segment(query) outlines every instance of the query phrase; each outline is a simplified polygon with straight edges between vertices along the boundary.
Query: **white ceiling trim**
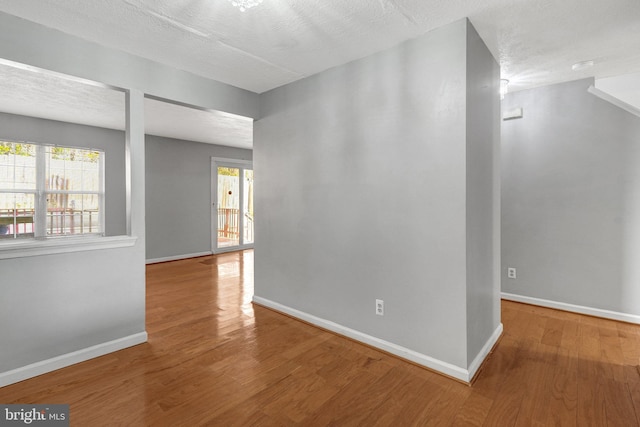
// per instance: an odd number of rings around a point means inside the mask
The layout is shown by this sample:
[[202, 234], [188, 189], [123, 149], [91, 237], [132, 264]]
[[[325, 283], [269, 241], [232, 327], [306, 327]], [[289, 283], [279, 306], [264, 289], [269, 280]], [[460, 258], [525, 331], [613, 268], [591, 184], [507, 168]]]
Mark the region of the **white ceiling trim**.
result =
[[592, 85], [588, 88], [588, 92], [634, 115], [640, 117], [640, 108], [634, 106], [625, 102], [613, 95], [604, 91], [599, 89]]

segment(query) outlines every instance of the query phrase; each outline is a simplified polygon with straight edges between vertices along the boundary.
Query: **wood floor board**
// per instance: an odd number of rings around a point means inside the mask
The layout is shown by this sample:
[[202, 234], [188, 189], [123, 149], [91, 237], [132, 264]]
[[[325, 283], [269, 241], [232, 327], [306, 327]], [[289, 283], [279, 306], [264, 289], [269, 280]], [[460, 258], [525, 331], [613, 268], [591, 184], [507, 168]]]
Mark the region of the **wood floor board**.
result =
[[336, 396], [341, 389], [330, 384], [323, 378], [312, 371], [299, 370], [293, 374], [288, 381], [284, 381], [278, 385], [284, 390], [276, 398], [266, 404], [263, 410], [266, 413], [274, 417], [281, 416], [286, 416], [286, 422], [290, 421], [299, 424], [308, 418], [312, 418], [325, 403]]
[[406, 425], [425, 425], [439, 420], [435, 416], [438, 400], [444, 395], [449, 396], [448, 391], [454, 384], [450, 382], [440, 382], [436, 377], [431, 380], [424, 380], [416, 386], [416, 393], [408, 396], [404, 408], [402, 419]]
[[640, 402], [640, 326], [507, 301], [502, 302], [503, 335], [483, 365], [471, 387], [375, 349], [251, 303], [253, 292], [253, 251], [243, 251], [147, 266], [147, 343], [1, 388], [0, 403], [70, 403], [72, 426], [331, 426], [592, 426], [639, 426]]
[[609, 379], [603, 380], [605, 403], [605, 407], [607, 422], [607, 426], [614, 427], [623, 427], [629, 425], [628, 415], [635, 413], [633, 402], [627, 384], [625, 383]]
[[306, 425], [356, 425], [361, 423], [363, 419], [367, 417], [369, 411], [374, 408], [383, 403], [386, 395], [385, 390], [376, 384], [381, 378], [363, 370], [343, 387], [330, 399], [321, 406], [316, 413], [304, 420]]
[[565, 319], [563, 327], [563, 331], [562, 338], [559, 344], [559, 348], [567, 349], [576, 348], [578, 344], [579, 336], [579, 328], [578, 326], [579, 322], [574, 320]]
[[[480, 372], [474, 381], [473, 388], [484, 396], [489, 398], [495, 400], [508, 376], [508, 373], [512, 372], [514, 366], [516, 362], [516, 357], [520, 342], [510, 337], [505, 337], [500, 340], [495, 352], [491, 353]], [[500, 351], [497, 351], [499, 347]]]
[[[604, 379], [598, 376], [591, 378], [584, 376], [578, 376], [577, 399], [577, 421], [578, 425], [601, 426], [607, 426], [606, 402], [605, 389], [602, 383]], [[593, 360], [587, 363], [594, 364]]]
[[526, 363], [526, 358], [529, 351], [528, 346], [529, 342], [525, 341], [516, 347], [511, 349], [512, 363], [509, 368], [504, 374], [504, 380], [497, 391], [492, 404], [485, 421], [485, 425], [500, 425], [505, 427], [512, 426], [516, 424], [526, 391], [527, 370], [529, 366]]
[[431, 426], [452, 425], [457, 415], [460, 411], [471, 391], [468, 386], [458, 383], [453, 383], [447, 387], [445, 393], [441, 393], [439, 397], [434, 399], [434, 403], [429, 405], [428, 414], [428, 419], [424, 419], [424, 423], [420, 419], [420, 425]]
[[564, 326], [566, 322], [563, 320], [551, 317], [549, 317], [545, 320], [544, 331], [541, 339], [541, 343], [555, 348], [558, 348], [562, 340], [564, 330]]
[[459, 427], [467, 426], [472, 427], [478, 427], [483, 426], [494, 401], [478, 393], [471, 392], [456, 415], [455, 419], [453, 421], [452, 426]]
[[636, 383], [627, 383], [627, 385], [631, 398], [633, 405], [637, 423], [640, 425], [640, 384]]
[[[546, 422], [550, 401], [552, 394], [545, 391], [553, 389], [553, 381], [555, 372], [548, 367], [556, 365], [557, 361], [557, 347], [551, 347], [541, 343], [533, 346], [527, 355], [527, 359], [525, 376], [522, 385], [525, 390], [523, 400], [518, 412], [516, 426], [530, 426]], [[556, 338], [559, 343], [559, 336]]]
[[382, 404], [371, 410], [367, 417], [363, 419], [362, 424], [373, 426], [392, 426], [401, 423], [406, 425], [410, 425], [410, 421], [415, 418], [424, 405], [416, 405], [413, 400], [417, 396], [423, 396], [420, 402], [424, 402], [424, 390], [430, 384], [423, 378], [415, 375], [408, 370], [400, 368], [393, 372], [397, 377], [396, 386], [387, 393], [387, 397]]
[[545, 424], [552, 426], [577, 426], [577, 404], [578, 382], [577, 366], [578, 354], [576, 348], [559, 348], [557, 356], [557, 361], [554, 368], [549, 370], [553, 378], [552, 383], [546, 420]]

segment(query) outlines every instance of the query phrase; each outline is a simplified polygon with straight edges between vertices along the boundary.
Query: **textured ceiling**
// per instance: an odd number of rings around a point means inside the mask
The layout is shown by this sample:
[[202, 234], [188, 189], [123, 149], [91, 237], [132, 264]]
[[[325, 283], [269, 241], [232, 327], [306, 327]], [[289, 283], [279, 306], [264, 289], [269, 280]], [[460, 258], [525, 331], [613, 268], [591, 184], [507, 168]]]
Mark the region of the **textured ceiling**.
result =
[[[640, 77], [640, 0], [279, 0], [265, 0], [261, 5], [242, 13], [227, 0], [0, 0], [1, 11], [113, 48], [121, 50], [225, 83], [259, 93], [387, 48], [459, 19], [468, 16], [500, 64], [503, 78], [509, 79], [511, 91], [593, 76], [613, 83], [618, 76], [627, 75], [620, 84], [610, 83], [621, 94]], [[174, 129], [173, 137], [230, 145], [246, 146], [243, 138], [250, 137], [251, 121], [231, 116], [205, 112], [148, 100], [147, 121], [165, 128], [147, 132], [162, 134]], [[79, 116], [88, 120], [92, 109], [106, 121], [116, 110], [100, 111], [101, 106], [91, 88], [85, 88], [88, 108]], [[571, 64], [592, 59], [596, 65], [583, 71], [572, 71]], [[179, 116], [187, 124], [178, 133], [176, 126], [167, 127], [167, 118]], [[65, 114], [64, 106], [58, 105], [59, 114]], [[27, 90], [29, 82], [23, 81], [23, 89]], [[22, 106], [27, 109], [30, 103], [27, 99]]]
[[[74, 123], [123, 130], [125, 125], [125, 93], [98, 86], [82, 83], [54, 73], [39, 71], [30, 67], [14, 66], [8, 61], [2, 61], [0, 65], [0, 112], [63, 121], [70, 121]], [[70, 115], [74, 116], [69, 120]]]
[[[0, 10], [92, 41], [259, 93], [326, 69], [379, 51], [461, 18], [468, 16], [501, 65], [503, 76], [510, 79], [513, 90], [590, 76], [607, 77], [640, 71], [640, 1], [634, 0], [362, 0], [266, 0], [260, 5], [243, 13], [232, 6], [228, 0], [123, 0], [101, 1], [73, 0], [0, 0]], [[591, 69], [578, 73], [571, 71], [571, 64], [585, 60], [596, 60], [596, 65]]]

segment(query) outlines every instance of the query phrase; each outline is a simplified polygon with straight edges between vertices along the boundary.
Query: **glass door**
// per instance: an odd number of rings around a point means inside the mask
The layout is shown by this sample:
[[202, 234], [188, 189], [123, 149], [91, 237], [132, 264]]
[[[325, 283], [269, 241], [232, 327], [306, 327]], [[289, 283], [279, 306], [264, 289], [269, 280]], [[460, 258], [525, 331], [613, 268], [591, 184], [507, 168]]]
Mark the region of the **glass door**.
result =
[[254, 240], [254, 220], [253, 197], [253, 193], [254, 171], [251, 169], [244, 169], [243, 190], [243, 213], [244, 217], [243, 230], [243, 234], [244, 244], [253, 244]]
[[235, 247], [240, 245], [240, 232], [239, 234], [240, 210], [239, 196], [240, 190], [240, 168], [220, 167], [217, 168], [218, 179], [217, 194], [218, 205], [217, 203], [217, 244], [218, 248], [222, 248]]
[[249, 248], [253, 246], [254, 238], [253, 182], [254, 175], [251, 162], [243, 162], [213, 158], [212, 163], [213, 210], [212, 215], [212, 245], [214, 253], [218, 253]]

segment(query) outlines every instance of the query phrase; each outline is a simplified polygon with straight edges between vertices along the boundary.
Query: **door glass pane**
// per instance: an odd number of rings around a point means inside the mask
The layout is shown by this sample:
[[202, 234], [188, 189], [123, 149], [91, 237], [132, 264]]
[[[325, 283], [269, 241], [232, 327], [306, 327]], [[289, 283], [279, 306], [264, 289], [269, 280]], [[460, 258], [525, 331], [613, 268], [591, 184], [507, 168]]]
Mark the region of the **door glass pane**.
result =
[[243, 236], [244, 244], [254, 243], [254, 221], [253, 198], [253, 190], [254, 174], [253, 170], [244, 170], [243, 191], [244, 232]]
[[240, 169], [236, 168], [222, 167], [218, 167], [218, 190], [217, 198], [218, 204], [217, 209], [218, 213], [217, 230], [217, 239], [219, 248], [239, 245], [239, 224], [240, 202], [239, 198], [240, 180]]

